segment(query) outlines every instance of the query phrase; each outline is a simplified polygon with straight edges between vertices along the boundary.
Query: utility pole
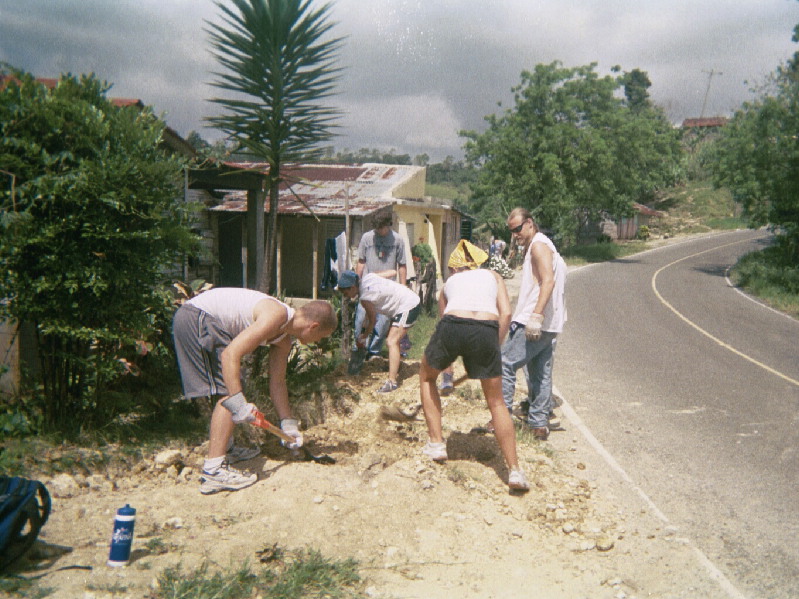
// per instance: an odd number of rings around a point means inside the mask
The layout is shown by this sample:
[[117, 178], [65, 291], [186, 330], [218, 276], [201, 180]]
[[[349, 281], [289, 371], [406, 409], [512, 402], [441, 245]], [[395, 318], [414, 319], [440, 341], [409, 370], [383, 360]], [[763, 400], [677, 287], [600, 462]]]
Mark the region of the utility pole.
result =
[[712, 78], [716, 75], [723, 75], [723, 73], [712, 69], [709, 71], [701, 71], [708, 74], [708, 82], [703, 102], [702, 109], [700, 114], [700, 118], [704, 117], [706, 105], [710, 89]]

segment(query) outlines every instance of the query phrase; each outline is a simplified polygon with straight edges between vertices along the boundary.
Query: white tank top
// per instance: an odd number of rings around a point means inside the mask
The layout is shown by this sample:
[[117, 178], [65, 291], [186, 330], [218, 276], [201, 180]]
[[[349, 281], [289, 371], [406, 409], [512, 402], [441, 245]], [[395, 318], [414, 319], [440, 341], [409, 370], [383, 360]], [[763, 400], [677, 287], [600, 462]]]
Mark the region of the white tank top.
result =
[[[222, 287], [208, 290], [191, 299], [187, 303], [215, 317], [233, 338], [254, 322], [254, 308], [261, 300], [268, 299], [276, 302], [285, 308], [287, 316], [286, 323], [294, 316], [294, 309], [270, 296], [254, 290], [242, 288], [228, 288]], [[285, 333], [265, 342], [261, 345], [276, 343], [285, 337]]]
[[480, 312], [488, 312], [498, 316], [497, 299], [498, 287], [496, 279], [491, 271], [483, 269], [475, 269], [457, 273], [449, 277], [445, 283], [443, 291], [446, 297], [447, 303], [444, 314], [458, 310]]
[[553, 253], [552, 261], [555, 283], [550, 300], [544, 308], [542, 331], [561, 333], [567, 317], [564, 298], [567, 267], [564, 261], [549, 238], [538, 231], [533, 238], [525, 255], [516, 310], [511, 321], [526, 325], [538, 300], [540, 289], [539, 283], [533, 276], [530, 264], [533, 244], [538, 243], [544, 243]]

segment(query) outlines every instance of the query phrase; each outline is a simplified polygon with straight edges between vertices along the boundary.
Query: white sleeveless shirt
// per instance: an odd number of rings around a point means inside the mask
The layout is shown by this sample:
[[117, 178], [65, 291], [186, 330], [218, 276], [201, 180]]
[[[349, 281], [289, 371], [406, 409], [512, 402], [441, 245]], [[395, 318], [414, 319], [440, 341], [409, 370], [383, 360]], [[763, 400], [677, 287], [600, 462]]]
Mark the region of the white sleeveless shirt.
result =
[[444, 314], [458, 310], [481, 312], [488, 312], [498, 316], [497, 299], [498, 287], [496, 279], [491, 271], [483, 269], [476, 269], [461, 272], [454, 274], [447, 279], [443, 289], [447, 302]]
[[564, 261], [549, 238], [538, 231], [533, 238], [527, 250], [523, 264], [521, 281], [516, 309], [511, 320], [525, 326], [531, 316], [539, 297], [540, 287], [538, 282], [533, 275], [531, 265], [531, 255], [534, 243], [544, 243], [553, 253], [552, 261], [555, 284], [549, 301], [544, 309], [542, 330], [547, 332], [560, 333], [567, 319], [567, 315], [564, 298], [567, 267]]
[[[240, 288], [229, 288], [221, 287], [211, 289], [200, 294], [186, 302], [216, 318], [233, 338], [254, 322], [254, 308], [262, 299], [267, 299], [277, 302], [286, 310], [286, 323], [294, 316], [294, 309], [282, 302], [268, 295], [255, 290]], [[261, 345], [267, 345], [278, 342], [285, 337], [285, 333], [265, 342]]]

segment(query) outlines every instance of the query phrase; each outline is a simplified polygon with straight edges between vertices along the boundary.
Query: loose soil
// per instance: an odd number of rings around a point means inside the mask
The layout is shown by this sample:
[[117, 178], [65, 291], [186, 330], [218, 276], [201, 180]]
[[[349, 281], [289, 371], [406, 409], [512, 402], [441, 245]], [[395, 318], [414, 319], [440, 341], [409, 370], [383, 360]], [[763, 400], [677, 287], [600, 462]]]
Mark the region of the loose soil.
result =
[[[444, 422], [450, 460], [444, 464], [431, 463], [420, 453], [427, 436], [423, 419], [405, 424], [381, 419], [381, 406], [398, 405], [410, 411], [419, 401], [418, 362], [403, 363], [400, 389], [388, 395], [375, 392], [387, 374], [385, 360], [368, 361], [359, 377], [347, 377], [345, 367], [335, 374], [337, 388], [357, 398], [329, 414], [325, 422], [305, 430], [305, 440], [313, 452], [330, 454], [338, 460], [332, 467], [294, 459], [270, 434], [251, 428], [237, 432], [262, 448], [261, 456], [240, 465], [260, 474], [258, 483], [244, 490], [205, 496], [199, 493], [198, 474], [206, 447], [173, 447], [127, 471], [112, 470], [71, 476], [45, 480], [54, 495], [52, 516], [40, 535], [41, 542], [23, 575], [43, 575], [38, 584], [56, 589], [50, 596], [67, 598], [146, 597], [156, 586], [160, 571], [179, 564], [187, 571], [207, 561], [225, 570], [246, 561], [258, 568], [259, 552], [276, 545], [287, 549], [314, 548], [328, 558], [358, 560], [366, 596], [390, 598], [614, 598], [637, 597], [686, 598], [723, 596], [688, 544], [662, 525], [631, 488], [608, 468], [568, 420], [545, 442], [535, 441], [528, 433], [519, 432], [519, 456], [533, 487], [528, 494], [515, 495], [508, 492], [506, 468], [493, 435], [470, 432], [486, 424], [489, 414], [476, 381], [466, 381], [445, 401]], [[132, 560], [127, 568], [105, 566], [115, 510], [128, 503], [138, 510]]]
[[[272, 435], [252, 427], [237, 427], [238, 441], [260, 446], [261, 456], [237, 466], [259, 473], [259, 482], [241, 491], [204, 496], [199, 493], [199, 472], [207, 446], [172, 446], [130, 468], [42, 479], [54, 495], [53, 513], [21, 575], [42, 575], [37, 584], [56, 590], [49, 597], [95, 599], [152, 597], [160, 572], [178, 564], [185, 572], [206, 563], [227, 571], [246, 562], [257, 569], [260, 557], [276, 546], [287, 549], [317, 549], [327, 558], [358, 560], [365, 596], [388, 599], [633, 599], [724, 599], [728, 597], [690, 541], [679, 537], [622, 475], [609, 466], [583, 434], [566, 397], [558, 412], [563, 426], [542, 443], [523, 430], [517, 434], [520, 462], [533, 487], [528, 494], [510, 494], [507, 485], [507, 471], [494, 436], [471, 432], [487, 423], [489, 414], [477, 381], [465, 381], [444, 403], [444, 425], [449, 461], [440, 465], [427, 460], [420, 451], [428, 437], [421, 412], [417, 421], [402, 423], [381, 419], [381, 408], [394, 405], [410, 412], [419, 402], [418, 362], [404, 362], [400, 371], [400, 389], [390, 394], [376, 393], [387, 372], [386, 360], [367, 361], [360, 376], [347, 376], [345, 364], [332, 375], [334, 392], [318, 398], [303, 421], [319, 423], [304, 430], [306, 443], [315, 454], [330, 454], [338, 463], [328, 466], [296, 459]], [[106, 564], [115, 511], [128, 503], [138, 511], [130, 566], [110, 569]], [[512, 299], [516, 293], [517, 277], [506, 281]], [[517, 402], [526, 396], [522, 376], [517, 387]], [[464, 374], [459, 361], [454, 376]]]

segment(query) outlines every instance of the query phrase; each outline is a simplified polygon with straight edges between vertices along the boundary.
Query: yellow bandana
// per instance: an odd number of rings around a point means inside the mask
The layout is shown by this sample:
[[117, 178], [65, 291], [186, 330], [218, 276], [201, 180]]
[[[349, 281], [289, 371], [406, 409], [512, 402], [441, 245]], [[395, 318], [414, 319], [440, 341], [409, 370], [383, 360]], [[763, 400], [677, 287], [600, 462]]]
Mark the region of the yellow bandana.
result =
[[449, 257], [448, 266], [451, 268], [458, 268], [467, 267], [471, 269], [475, 269], [488, 259], [488, 254], [484, 251], [466, 240], [461, 239], [458, 244]]

